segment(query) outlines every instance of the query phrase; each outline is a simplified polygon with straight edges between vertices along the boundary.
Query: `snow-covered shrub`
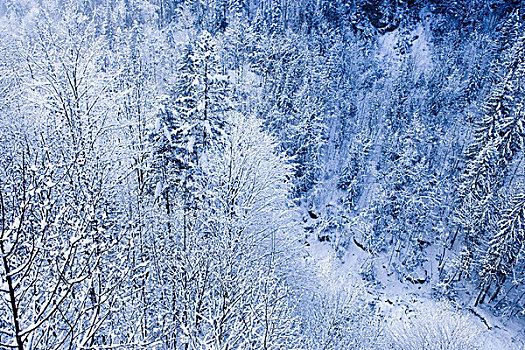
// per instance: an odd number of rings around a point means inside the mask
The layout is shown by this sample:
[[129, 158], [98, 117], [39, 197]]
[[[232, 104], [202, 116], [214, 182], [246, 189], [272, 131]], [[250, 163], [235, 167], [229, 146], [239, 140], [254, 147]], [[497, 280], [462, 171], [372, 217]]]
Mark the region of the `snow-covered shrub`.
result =
[[471, 315], [454, 310], [448, 305], [444, 303], [428, 303], [413, 314], [404, 319], [393, 320], [387, 331], [388, 335], [391, 339], [392, 348], [402, 350], [465, 350], [490, 349], [490, 344], [484, 342], [485, 337], [484, 332], [487, 329], [482, 325]]

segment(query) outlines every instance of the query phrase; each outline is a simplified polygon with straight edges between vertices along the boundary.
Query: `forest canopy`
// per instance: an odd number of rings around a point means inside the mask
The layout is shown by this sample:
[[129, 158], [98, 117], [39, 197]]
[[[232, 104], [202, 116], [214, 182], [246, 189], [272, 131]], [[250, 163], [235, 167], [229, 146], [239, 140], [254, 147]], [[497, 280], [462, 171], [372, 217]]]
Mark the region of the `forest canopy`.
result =
[[522, 1], [483, 0], [0, 0], [0, 349], [423, 349], [497, 349], [516, 349], [525, 345], [525, 186], [524, 182], [525, 92], [525, 9]]

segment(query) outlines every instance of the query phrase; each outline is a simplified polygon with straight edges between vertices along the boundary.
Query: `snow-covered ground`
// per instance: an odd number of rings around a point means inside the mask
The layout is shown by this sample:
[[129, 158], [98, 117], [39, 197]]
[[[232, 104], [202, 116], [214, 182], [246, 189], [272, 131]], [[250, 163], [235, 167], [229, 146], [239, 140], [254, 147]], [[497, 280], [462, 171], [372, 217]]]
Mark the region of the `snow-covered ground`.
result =
[[[312, 237], [308, 242], [308, 254], [317, 266], [327, 290], [342, 290], [344, 286], [362, 288], [368, 302], [375, 305], [376, 315], [383, 320], [387, 334], [398, 338], [412, 331], [411, 326], [417, 324], [418, 330], [430, 328], [429, 332], [440, 332], [444, 329], [436, 329], [432, 327], [444, 327], [445, 331], [449, 330], [454, 335], [465, 337], [477, 337], [480, 343], [481, 349], [493, 350], [516, 349], [525, 349], [525, 340], [522, 327], [516, 320], [496, 317], [479, 307], [472, 307], [467, 300], [463, 300], [459, 303], [453, 303], [445, 298], [440, 298], [435, 290], [435, 286], [431, 283], [414, 284], [406, 281], [404, 283], [398, 279], [396, 273], [387, 271], [388, 255], [382, 255], [372, 256], [355, 245], [351, 245], [343, 255], [337, 254], [329, 242], [320, 242]], [[363, 280], [361, 272], [366, 264], [371, 264], [376, 279], [372, 282]], [[428, 327], [421, 327], [422, 321]]]

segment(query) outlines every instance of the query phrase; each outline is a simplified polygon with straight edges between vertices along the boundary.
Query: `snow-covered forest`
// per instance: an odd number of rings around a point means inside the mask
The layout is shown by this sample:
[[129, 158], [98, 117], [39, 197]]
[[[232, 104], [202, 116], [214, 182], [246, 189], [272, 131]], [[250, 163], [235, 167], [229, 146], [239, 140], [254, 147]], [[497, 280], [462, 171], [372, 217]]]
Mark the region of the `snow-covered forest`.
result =
[[37, 350], [155, 349], [160, 350], [306, 349], [435, 350], [525, 349], [525, 2], [513, 0], [0, 0], [0, 349]]

